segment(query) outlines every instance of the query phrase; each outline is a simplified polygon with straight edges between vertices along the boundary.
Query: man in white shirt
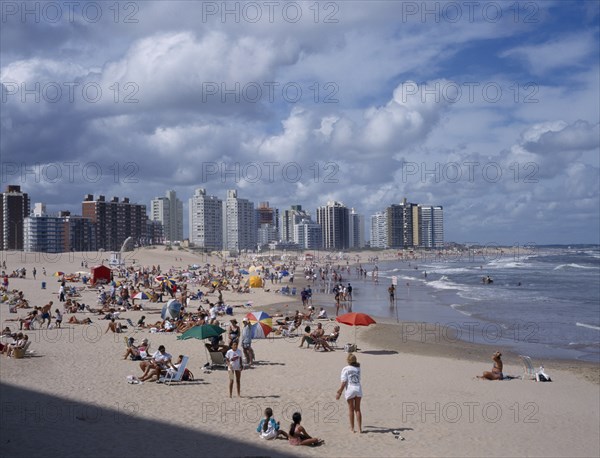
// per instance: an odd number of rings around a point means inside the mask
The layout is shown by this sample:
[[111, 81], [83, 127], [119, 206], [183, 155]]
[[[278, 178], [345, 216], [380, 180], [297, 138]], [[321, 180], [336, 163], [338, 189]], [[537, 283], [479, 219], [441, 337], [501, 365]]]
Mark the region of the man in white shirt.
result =
[[176, 369], [172, 362], [172, 355], [166, 352], [165, 346], [162, 344], [154, 354], [151, 361], [144, 361], [140, 363], [140, 368], [145, 371], [143, 375], [140, 379], [140, 381], [147, 381], [154, 378], [155, 381], [159, 381], [161, 374], [166, 372], [170, 368], [176, 371]]

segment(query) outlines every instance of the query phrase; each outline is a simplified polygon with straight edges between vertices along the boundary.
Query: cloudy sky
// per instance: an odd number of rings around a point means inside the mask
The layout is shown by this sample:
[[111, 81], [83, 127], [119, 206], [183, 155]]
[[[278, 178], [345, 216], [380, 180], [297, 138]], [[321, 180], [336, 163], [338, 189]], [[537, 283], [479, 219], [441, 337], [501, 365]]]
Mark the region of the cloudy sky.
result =
[[238, 188], [238, 196], [284, 208], [297, 203], [312, 211], [329, 200], [338, 200], [368, 216], [405, 197], [411, 202], [444, 205], [446, 241], [514, 244], [539, 243], [599, 243], [600, 77], [599, 2], [587, 2], [288, 2], [2, 2], [0, 77], [2, 89], [0, 146], [3, 184], [21, 184], [35, 202], [45, 202], [51, 211], [67, 209], [80, 213], [84, 193], [127, 196], [141, 204], [174, 188], [185, 204], [187, 233], [187, 200], [198, 186], [224, 198], [227, 189]]

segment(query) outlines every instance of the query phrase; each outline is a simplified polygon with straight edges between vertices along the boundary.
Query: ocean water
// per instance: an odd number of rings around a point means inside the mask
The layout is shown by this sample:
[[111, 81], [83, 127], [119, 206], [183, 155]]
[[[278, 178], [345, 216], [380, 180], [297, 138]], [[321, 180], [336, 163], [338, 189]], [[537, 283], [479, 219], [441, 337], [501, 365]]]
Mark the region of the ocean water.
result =
[[[354, 269], [343, 280], [354, 285], [352, 310], [368, 313], [374, 316], [403, 321], [430, 323], [429, 327], [403, 329], [404, 333], [421, 334], [424, 341], [452, 339], [451, 330], [463, 340], [496, 345], [499, 349], [508, 349], [537, 357], [552, 357], [600, 362], [600, 246], [584, 247], [538, 247], [525, 252], [509, 253], [500, 252], [445, 258], [436, 257], [435, 253], [423, 254], [411, 261], [394, 260], [362, 265], [369, 271], [368, 279], [359, 279]], [[390, 304], [387, 289], [395, 275], [398, 286], [395, 304]], [[373, 281], [371, 274], [376, 265], [378, 270], [378, 282]], [[484, 284], [481, 278], [489, 275], [494, 283]]]

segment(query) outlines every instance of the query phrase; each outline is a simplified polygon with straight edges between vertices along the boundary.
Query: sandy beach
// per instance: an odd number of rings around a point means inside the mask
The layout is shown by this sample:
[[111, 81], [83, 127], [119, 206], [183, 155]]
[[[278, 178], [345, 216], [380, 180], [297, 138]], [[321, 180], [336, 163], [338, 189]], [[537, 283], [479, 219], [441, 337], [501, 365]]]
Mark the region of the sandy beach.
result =
[[[201, 340], [177, 340], [176, 334], [127, 329], [124, 334], [105, 333], [108, 322], [88, 313], [77, 313], [78, 318], [92, 317], [92, 325], [69, 325], [66, 314], [61, 329], [25, 331], [32, 342], [33, 356], [20, 359], [2, 357], [0, 371], [2, 414], [2, 456], [142, 457], [178, 454], [201, 456], [378, 456], [553, 456], [586, 457], [600, 455], [600, 394], [598, 365], [573, 361], [543, 361], [546, 370], [552, 377], [552, 384], [519, 379], [524, 372], [517, 354], [504, 353], [504, 374], [519, 377], [513, 380], [483, 381], [475, 377], [492, 366], [493, 347], [445, 339], [423, 342], [419, 333], [408, 334], [401, 324], [383, 321], [357, 332], [363, 391], [363, 434], [349, 431], [346, 401], [334, 399], [347, 358], [342, 345], [354, 340], [354, 329], [343, 324], [336, 352], [320, 352], [298, 347], [300, 338], [276, 336], [252, 342], [257, 356], [257, 366], [242, 372], [242, 397], [229, 399], [227, 370], [202, 371], [207, 359]], [[31, 305], [42, 305], [51, 299], [58, 308], [58, 279], [51, 276], [54, 271], [78, 272], [85, 257], [91, 267], [103, 255], [66, 254], [59, 256], [5, 253], [8, 271], [24, 266], [29, 271], [26, 279], [10, 279], [10, 289], [23, 290]], [[149, 339], [154, 350], [162, 344], [171, 355], [187, 355], [196, 380], [168, 386], [154, 383], [127, 384], [127, 375], [142, 375], [137, 362], [123, 359], [123, 335]], [[265, 408], [270, 406], [283, 429], [288, 430], [293, 412], [302, 411], [303, 425], [311, 435], [326, 440], [321, 447], [293, 447], [284, 440], [263, 441], [257, 436], [256, 429]], [[236, 306], [251, 302], [252, 307], [233, 307], [238, 322], [249, 311], [290, 314], [303, 307], [299, 299], [256, 288], [247, 294], [224, 292], [225, 302]], [[220, 265], [220, 260], [180, 250], [166, 251], [162, 248], [137, 250], [131, 257], [140, 266], [160, 264], [162, 269], [208, 262]], [[163, 304], [145, 302], [145, 312], [126, 311], [120, 317], [136, 320], [143, 314], [155, 322]], [[1, 324], [17, 331], [18, 323], [5, 320], [25, 315], [26, 309], [10, 315], [7, 304], [0, 305]], [[96, 292], [84, 290], [81, 301], [96, 306]], [[305, 284], [297, 275], [295, 285], [300, 288]], [[324, 325], [327, 332], [335, 323], [327, 320]], [[38, 272], [35, 281], [30, 272], [35, 265]], [[200, 302], [192, 300], [191, 309], [196, 309]], [[207, 298], [217, 301], [215, 293]], [[44, 266], [48, 276], [41, 275]]]

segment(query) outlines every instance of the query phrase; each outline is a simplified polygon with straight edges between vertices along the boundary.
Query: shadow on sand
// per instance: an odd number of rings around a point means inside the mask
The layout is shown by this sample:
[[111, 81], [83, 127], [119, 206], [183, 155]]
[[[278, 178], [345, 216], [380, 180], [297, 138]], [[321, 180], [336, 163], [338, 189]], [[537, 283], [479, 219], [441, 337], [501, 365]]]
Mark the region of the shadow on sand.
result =
[[[0, 387], [1, 417], [0, 456], [5, 457], [118, 457], [139, 458], [174, 456], [268, 456], [293, 457], [292, 453], [282, 453], [266, 446], [236, 440], [234, 435], [220, 436], [177, 425], [173, 425], [159, 420], [151, 420], [130, 414], [137, 406], [133, 401], [117, 409], [109, 409], [90, 403], [84, 403], [50, 395], [2, 383]], [[202, 422], [202, 414], [198, 412], [196, 426]], [[185, 405], [176, 408], [185, 409]]]

